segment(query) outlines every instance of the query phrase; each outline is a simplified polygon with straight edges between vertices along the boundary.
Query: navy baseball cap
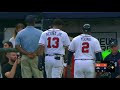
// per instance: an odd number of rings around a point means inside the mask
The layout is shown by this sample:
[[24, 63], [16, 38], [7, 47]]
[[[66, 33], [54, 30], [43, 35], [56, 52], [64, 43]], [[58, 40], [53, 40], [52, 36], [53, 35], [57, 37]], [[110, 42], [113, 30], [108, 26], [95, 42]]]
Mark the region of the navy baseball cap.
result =
[[25, 19], [26, 22], [29, 23], [34, 22], [35, 21], [36, 23], [36, 19], [35, 15], [28, 15]]
[[114, 47], [118, 46], [118, 43], [116, 39], [112, 39], [111, 41], [110, 39], [110, 44], [109, 45], [110, 47]]

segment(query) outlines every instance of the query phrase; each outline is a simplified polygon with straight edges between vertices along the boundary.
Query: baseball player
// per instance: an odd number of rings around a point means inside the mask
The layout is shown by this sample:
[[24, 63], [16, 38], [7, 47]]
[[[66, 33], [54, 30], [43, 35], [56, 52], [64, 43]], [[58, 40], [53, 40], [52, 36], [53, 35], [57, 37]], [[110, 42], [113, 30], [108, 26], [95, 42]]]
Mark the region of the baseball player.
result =
[[39, 45], [40, 45], [39, 51], [38, 51], [41, 57], [42, 57], [43, 53], [43, 49], [45, 52], [45, 68], [47, 76], [47, 78], [61, 78], [63, 73], [63, 71], [64, 65], [63, 67], [64, 59], [65, 51], [69, 50], [68, 49], [69, 43], [70, 45], [70, 40], [66, 32], [65, 32], [61, 30], [62, 28], [63, 22], [59, 19], [55, 19], [53, 22], [53, 28], [46, 30], [48, 31], [43, 32], [39, 41]]
[[71, 61], [71, 59], [74, 52], [75, 61], [74, 68], [74, 78], [95, 78], [95, 64], [94, 66], [95, 60], [102, 60], [101, 49], [99, 41], [95, 38], [90, 35], [91, 29], [91, 28], [90, 24], [84, 24], [83, 27], [82, 32], [83, 30], [83, 34], [80, 35], [74, 38], [71, 43], [69, 47], [68, 57], [68, 61], [67, 63], [68, 67], [70, 67]]

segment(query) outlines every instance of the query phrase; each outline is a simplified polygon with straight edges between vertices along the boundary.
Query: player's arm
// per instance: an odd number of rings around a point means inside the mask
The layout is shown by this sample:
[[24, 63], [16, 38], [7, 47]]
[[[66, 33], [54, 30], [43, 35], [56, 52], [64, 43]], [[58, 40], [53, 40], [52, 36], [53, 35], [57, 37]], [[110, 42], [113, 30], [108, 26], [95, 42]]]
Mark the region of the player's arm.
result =
[[102, 54], [101, 52], [97, 52], [95, 55], [96, 57], [96, 61], [103, 61]]
[[37, 52], [36, 52], [38, 56], [43, 56], [44, 52], [44, 47], [45, 49], [44, 45], [39, 45]]
[[42, 64], [43, 60], [44, 48], [46, 48], [42, 45], [39, 45], [38, 51], [37, 54], [39, 56], [38, 63], [38, 68], [40, 71], [43, 70], [43, 62]]
[[64, 46], [65, 50], [64, 62], [66, 63], [67, 62], [68, 52], [68, 47], [66, 46]]
[[73, 53], [75, 52], [69, 51], [68, 52], [68, 57], [67, 64], [68, 66], [71, 65]]
[[36, 53], [39, 57], [38, 64], [38, 69], [41, 70], [42, 70], [42, 68], [43, 64], [42, 66], [44, 52], [45, 47], [45, 43], [46, 45], [44, 38], [45, 40], [45, 37], [43, 33], [42, 34], [39, 41], [39, 46], [37, 50], [36, 49]]
[[44, 31], [41, 35], [41, 37], [40, 37], [38, 45], [39, 45], [38, 49], [36, 51], [37, 55], [42, 56], [43, 56], [44, 51], [46, 43], [45, 41], [46, 39], [45, 40], [46, 37]]
[[[39, 55], [39, 50], [41, 46], [40, 47], [40, 42], [41, 36], [43, 32], [44, 31], [39, 30], [41, 34], [40, 35], [38, 46], [38, 47], [34, 52], [38, 57]], [[43, 37], [43, 36], [42, 35], [42, 37]]]
[[102, 50], [100, 46], [100, 44], [98, 40], [96, 40], [95, 43], [95, 51], [96, 61], [103, 61], [102, 54]]
[[67, 60], [68, 58], [67, 64], [68, 66], [71, 65], [72, 57], [75, 50], [75, 44], [73, 39], [72, 42], [71, 42], [69, 47], [68, 50], [68, 57]]
[[64, 33], [63, 41], [64, 39], [63, 43], [65, 48], [65, 58], [64, 56], [65, 64], [67, 62], [66, 59], [67, 61], [68, 53], [68, 48], [70, 44], [70, 39], [68, 35], [66, 34], [68, 33]]

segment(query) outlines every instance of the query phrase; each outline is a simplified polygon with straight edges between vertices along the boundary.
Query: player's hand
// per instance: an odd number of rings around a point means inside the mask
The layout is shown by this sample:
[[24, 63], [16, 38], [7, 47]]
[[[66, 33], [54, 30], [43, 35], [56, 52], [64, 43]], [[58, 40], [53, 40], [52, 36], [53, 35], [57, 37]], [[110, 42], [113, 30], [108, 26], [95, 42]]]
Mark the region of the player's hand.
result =
[[38, 63], [38, 68], [41, 72], [44, 68], [43, 65], [41, 64], [43, 63]]

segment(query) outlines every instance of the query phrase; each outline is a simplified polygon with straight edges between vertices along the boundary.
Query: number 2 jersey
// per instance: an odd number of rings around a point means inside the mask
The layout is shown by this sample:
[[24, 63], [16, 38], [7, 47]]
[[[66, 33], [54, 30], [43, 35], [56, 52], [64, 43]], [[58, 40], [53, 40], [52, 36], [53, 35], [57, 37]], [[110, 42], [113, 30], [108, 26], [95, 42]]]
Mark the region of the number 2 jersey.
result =
[[95, 53], [100, 52], [102, 51], [100, 45], [99, 41], [95, 38], [90, 35], [86, 34], [82, 34], [78, 36], [73, 39], [69, 47], [69, 51], [74, 52], [75, 52], [75, 59], [97, 59], [95, 57]]
[[39, 41], [39, 45], [41, 45], [45, 46], [45, 54], [52, 54], [50, 55], [55, 54], [60, 54], [65, 55], [65, 51], [64, 46], [67, 46], [67, 48], [70, 44], [70, 40], [66, 32], [63, 31], [59, 29], [48, 29], [47, 31], [43, 32], [41, 36]]

